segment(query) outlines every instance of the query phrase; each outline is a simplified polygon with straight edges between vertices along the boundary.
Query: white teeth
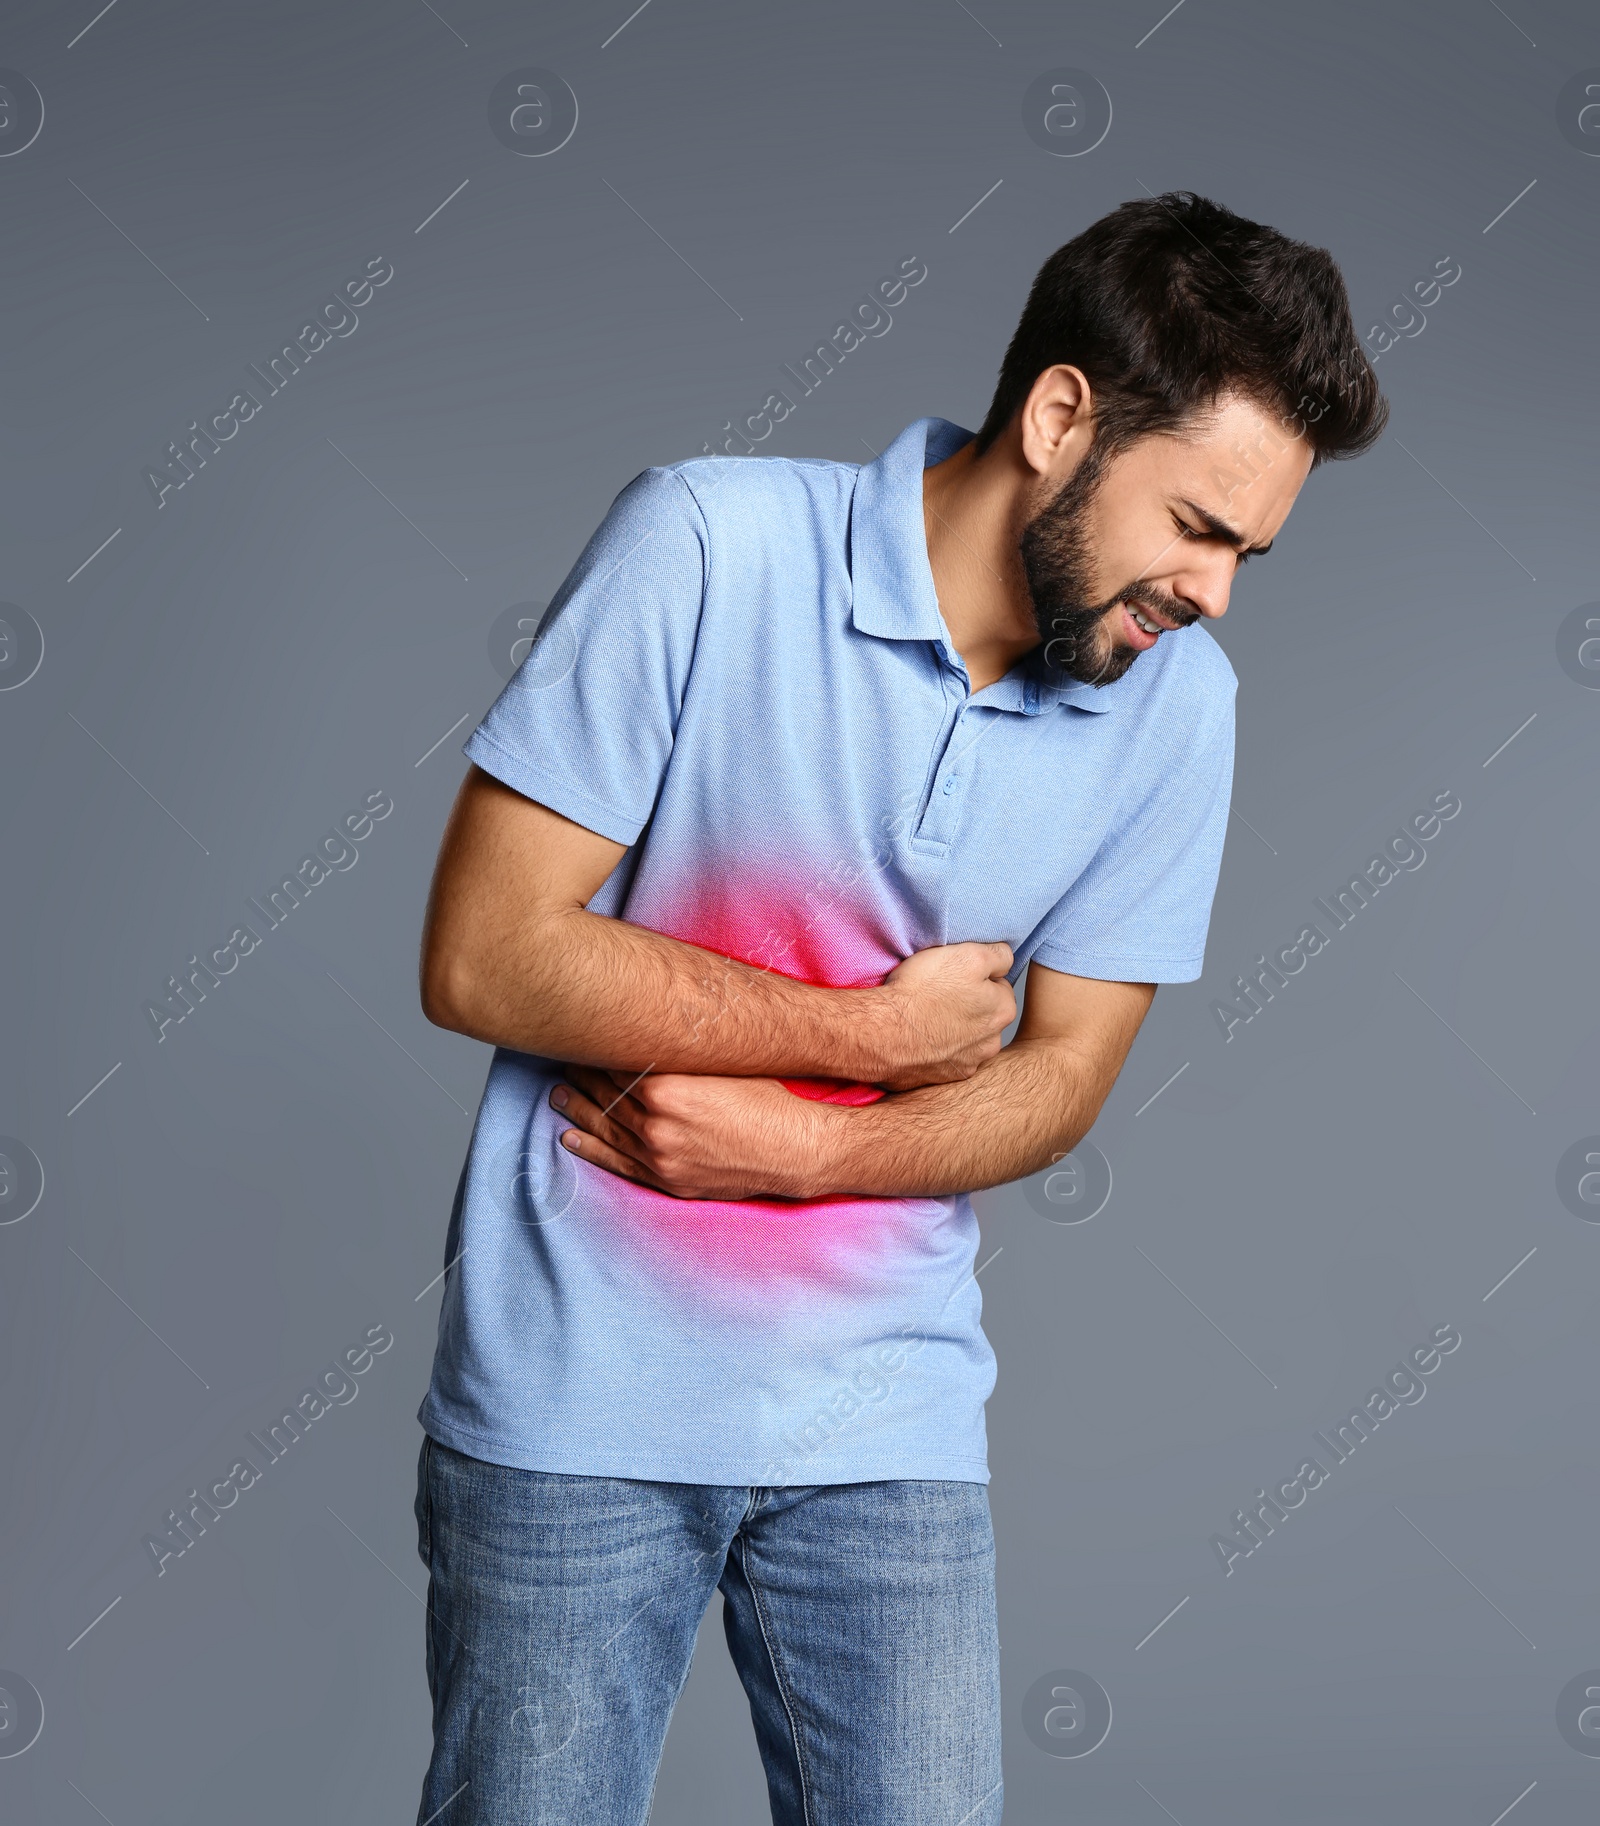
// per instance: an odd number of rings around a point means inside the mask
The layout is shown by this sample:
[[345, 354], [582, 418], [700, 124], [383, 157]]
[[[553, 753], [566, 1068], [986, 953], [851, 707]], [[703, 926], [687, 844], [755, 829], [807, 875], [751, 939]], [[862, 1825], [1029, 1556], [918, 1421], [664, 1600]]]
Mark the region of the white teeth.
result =
[[1163, 631], [1160, 625], [1147, 619], [1136, 610], [1130, 607], [1129, 612], [1131, 617], [1141, 629], [1152, 634], [1158, 634]]

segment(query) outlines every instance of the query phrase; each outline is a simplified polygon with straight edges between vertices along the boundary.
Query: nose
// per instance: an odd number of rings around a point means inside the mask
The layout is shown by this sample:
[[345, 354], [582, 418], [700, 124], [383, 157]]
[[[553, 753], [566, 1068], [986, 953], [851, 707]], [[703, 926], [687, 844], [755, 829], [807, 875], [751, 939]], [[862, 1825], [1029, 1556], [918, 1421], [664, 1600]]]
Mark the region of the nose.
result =
[[1213, 556], [1194, 552], [1192, 566], [1174, 581], [1174, 594], [1208, 619], [1220, 619], [1225, 613], [1228, 606], [1236, 561], [1231, 551], [1223, 551]]

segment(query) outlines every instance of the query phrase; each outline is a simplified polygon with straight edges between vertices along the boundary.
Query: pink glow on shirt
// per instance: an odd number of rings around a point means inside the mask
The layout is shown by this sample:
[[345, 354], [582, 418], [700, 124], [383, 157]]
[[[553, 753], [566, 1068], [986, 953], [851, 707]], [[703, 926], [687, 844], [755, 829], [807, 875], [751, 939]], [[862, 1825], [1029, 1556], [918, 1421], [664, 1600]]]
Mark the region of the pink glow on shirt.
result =
[[[925, 1200], [840, 1196], [811, 1201], [678, 1199], [612, 1176], [598, 1193], [632, 1249], [649, 1262], [653, 1279], [673, 1279], [702, 1293], [775, 1293], [780, 1286], [850, 1286], [872, 1278], [913, 1243], [914, 1232], [928, 1223]], [[903, 957], [886, 916], [875, 914], [874, 870], [859, 860], [824, 869], [768, 858], [745, 872], [710, 863], [667, 910], [659, 884], [651, 894], [648, 920], [630, 906], [627, 918], [720, 955], [797, 980], [840, 989], [878, 986]], [[792, 1094], [814, 1100], [861, 1106], [884, 1096], [876, 1086], [823, 1078], [780, 1078]], [[602, 1170], [578, 1166], [583, 1181]]]
[[[721, 955], [799, 981], [835, 988], [876, 987], [903, 958], [889, 933], [865, 909], [870, 896], [851, 893], [852, 881], [872, 874], [871, 867], [843, 861], [830, 869], [805, 870], [791, 862], [765, 859], [749, 877], [710, 865], [694, 882], [691, 893], [665, 918], [651, 919], [652, 928]], [[870, 1085], [817, 1077], [787, 1077], [779, 1079], [793, 1094], [815, 1100], [860, 1105], [876, 1101], [884, 1092]]]
[[580, 1199], [594, 1187], [609, 1219], [608, 1237], [646, 1265], [651, 1284], [676, 1283], [687, 1295], [735, 1301], [819, 1288], [858, 1289], [881, 1277], [912, 1243], [914, 1224], [925, 1224], [912, 1200], [844, 1197], [798, 1202], [758, 1199], [735, 1201], [679, 1199], [613, 1176], [602, 1190], [595, 1181], [604, 1170], [579, 1162]]

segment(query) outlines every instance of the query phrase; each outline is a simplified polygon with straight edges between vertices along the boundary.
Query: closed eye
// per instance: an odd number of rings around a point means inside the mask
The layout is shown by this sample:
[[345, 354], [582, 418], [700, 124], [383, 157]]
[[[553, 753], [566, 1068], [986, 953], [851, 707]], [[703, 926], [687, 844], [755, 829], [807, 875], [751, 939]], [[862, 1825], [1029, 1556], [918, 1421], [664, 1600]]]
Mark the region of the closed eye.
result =
[[1264, 545], [1250, 546], [1244, 536], [1196, 503], [1181, 499], [1179, 504], [1201, 521], [1203, 530], [1198, 531], [1174, 512], [1173, 519], [1181, 534], [1193, 538], [1209, 537], [1224, 542], [1234, 550], [1239, 565], [1243, 563], [1252, 555], [1262, 555], [1271, 550], [1273, 541], [1269, 541]]
[[[1209, 528], [1197, 529], [1174, 516], [1174, 522], [1181, 536], [1197, 540], [1217, 536]], [[1236, 571], [1244, 565], [1252, 554], [1247, 550], [1235, 552], [1236, 560]]]

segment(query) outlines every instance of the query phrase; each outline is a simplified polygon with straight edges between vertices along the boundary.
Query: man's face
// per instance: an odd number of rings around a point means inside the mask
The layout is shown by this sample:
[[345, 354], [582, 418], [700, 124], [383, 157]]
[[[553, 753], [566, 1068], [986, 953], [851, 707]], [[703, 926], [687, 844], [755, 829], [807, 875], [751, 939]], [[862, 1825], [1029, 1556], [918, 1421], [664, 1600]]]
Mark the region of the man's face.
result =
[[1166, 633], [1225, 613], [1234, 575], [1250, 551], [1263, 551], [1277, 535], [1309, 471], [1312, 453], [1308, 441], [1284, 428], [1280, 416], [1236, 396], [1226, 396], [1216, 409], [1179, 435], [1147, 435], [1111, 457], [1094, 445], [1062, 484], [1042, 478], [1039, 505], [1022, 534], [1021, 554], [1048, 668], [1096, 686], [1113, 683]]

